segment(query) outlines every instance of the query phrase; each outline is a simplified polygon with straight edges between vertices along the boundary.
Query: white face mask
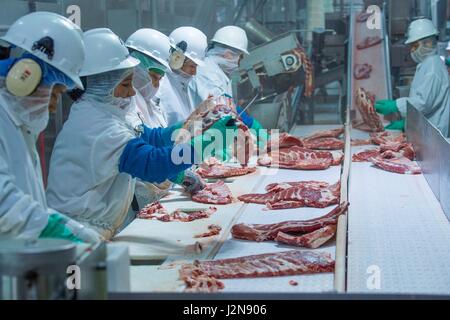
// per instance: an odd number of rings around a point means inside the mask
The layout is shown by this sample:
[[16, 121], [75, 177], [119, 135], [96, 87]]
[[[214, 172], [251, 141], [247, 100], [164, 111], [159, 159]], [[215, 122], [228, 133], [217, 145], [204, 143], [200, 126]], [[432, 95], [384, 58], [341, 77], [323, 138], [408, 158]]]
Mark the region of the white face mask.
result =
[[436, 47], [428, 47], [421, 42], [418, 48], [410, 54], [412, 59], [417, 63], [421, 63], [428, 57], [434, 54], [436, 54], [437, 50]]
[[44, 131], [48, 124], [49, 118], [49, 113], [48, 106], [50, 99], [51, 89], [50, 87], [40, 85], [30, 96], [20, 97], [16, 97], [5, 91], [2, 93], [14, 115], [21, 121], [26, 130], [35, 135], [37, 135]]
[[112, 96], [110, 101], [109, 103], [111, 106], [119, 108], [123, 110], [128, 110], [130, 107], [132, 99], [131, 97], [124, 98], [120, 97], [116, 97]]
[[152, 83], [151, 79], [148, 73], [145, 69], [138, 67], [134, 70], [133, 85], [139, 92], [142, 95], [146, 102], [149, 102], [156, 94], [159, 88], [155, 88]]

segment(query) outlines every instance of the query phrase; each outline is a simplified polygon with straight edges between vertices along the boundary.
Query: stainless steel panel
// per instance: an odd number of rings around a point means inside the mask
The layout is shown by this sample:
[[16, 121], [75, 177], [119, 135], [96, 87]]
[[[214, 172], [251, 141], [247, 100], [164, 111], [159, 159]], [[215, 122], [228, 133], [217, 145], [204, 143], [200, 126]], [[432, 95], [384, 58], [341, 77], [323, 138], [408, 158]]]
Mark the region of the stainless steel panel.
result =
[[433, 192], [439, 201], [448, 219], [450, 220], [450, 142], [442, 136], [439, 130], [432, 125], [423, 115], [412, 106], [408, 104], [406, 132], [408, 138], [413, 144], [417, 154], [417, 160], [423, 171], [425, 177]]

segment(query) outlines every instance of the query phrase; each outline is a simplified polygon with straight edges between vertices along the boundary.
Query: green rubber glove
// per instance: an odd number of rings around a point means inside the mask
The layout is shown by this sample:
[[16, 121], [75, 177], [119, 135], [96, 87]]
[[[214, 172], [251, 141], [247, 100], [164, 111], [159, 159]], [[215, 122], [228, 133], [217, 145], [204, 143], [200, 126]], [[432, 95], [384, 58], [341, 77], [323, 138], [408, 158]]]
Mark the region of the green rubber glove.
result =
[[448, 57], [445, 59], [445, 63], [447, 67], [450, 67], [450, 57]]
[[[227, 151], [228, 147], [233, 143], [233, 139], [227, 139], [227, 130], [236, 130], [235, 120], [230, 116], [226, 116], [217, 121], [207, 130], [203, 134], [193, 138], [191, 141], [191, 145], [193, 146], [195, 151], [197, 155], [196, 159], [200, 159], [203, 161], [210, 156], [214, 156], [219, 158], [219, 160], [225, 161], [229, 158]], [[214, 154], [204, 156], [204, 151], [211, 143], [215, 143], [215, 133], [218, 132], [214, 130], [218, 130], [222, 136], [223, 141], [223, 145], [218, 148], [214, 148], [213, 152]]]
[[395, 121], [390, 123], [389, 125], [384, 128], [386, 129], [395, 130], [399, 130], [404, 131], [405, 125], [405, 120], [403, 119], [401, 120]]
[[391, 114], [399, 111], [397, 104], [395, 100], [379, 100], [375, 102], [375, 111], [379, 113], [385, 115]]
[[66, 239], [75, 242], [79, 243], [83, 242], [92, 243], [101, 242], [101, 236], [95, 231], [61, 214], [57, 213], [52, 213], [49, 217], [48, 223], [38, 238], [53, 238]]

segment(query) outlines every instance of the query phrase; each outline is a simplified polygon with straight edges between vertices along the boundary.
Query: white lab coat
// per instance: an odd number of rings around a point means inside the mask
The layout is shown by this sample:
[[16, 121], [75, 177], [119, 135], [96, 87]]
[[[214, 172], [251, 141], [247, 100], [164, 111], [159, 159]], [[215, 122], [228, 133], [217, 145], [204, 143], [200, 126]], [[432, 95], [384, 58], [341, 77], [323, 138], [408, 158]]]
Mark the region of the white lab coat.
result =
[[445, 137], [449, 135], [450, 112], [450, 84], [447, 69], [438, 55], [433, 55], [426, 58], [422, 63], [418, 64], [414, 78], [411, 85], [409, 97], [406, 97], [397, 99], [397, 105], [402, 116], [406, 117], [407, 100], [416, 108], [423, 113], [426, 118], [440, 130]]
[[130, 140], [137, 136], [133, 126], [126, 121], [128, 109], [124, 110], [100, 103], [84, 97], [72, 106], [69, 117], [57, 138], [51, 159], [47, 193], [47, 200], [50, 206], [78, 221], [91, 227], [100, 232], [106, 239], [110, 239], [122, 226], [133, 198], [136, 180], [128, 174], [119, 172], [119, 161], [125, 147]]
[[0, 95], [0, 238], [15, 238], [24, 239], [37, 238], [46, 226], [49, 218], [49, 212], [46, 201], [39, 156], [35, 146], [37, 137], [27, 132], [19, 119], [9, 108], [5, 99]]
[[225, 94], [232, 96], [232, 88], [231, 81], [216, 62], [212, 58], [207, 56], [204, 61], [204, 66], [197, 66], [197, 73], [196, 75], [189, 84], [188, 89], [189, 96], [191, 105], [198, 106], [202, 102], [207, 99], [209, 95], [218, 96]]
[[194, 110], [196, 106], [191, 106], [188, 94], [188, 85], [192, 78], [193, 77], [187, 78], [174, 72], [167, 72], [165, 76], [161, 81], [159, 89], [154, 98], [155, 105], [163, 110], [169, 127], [187, 119]]

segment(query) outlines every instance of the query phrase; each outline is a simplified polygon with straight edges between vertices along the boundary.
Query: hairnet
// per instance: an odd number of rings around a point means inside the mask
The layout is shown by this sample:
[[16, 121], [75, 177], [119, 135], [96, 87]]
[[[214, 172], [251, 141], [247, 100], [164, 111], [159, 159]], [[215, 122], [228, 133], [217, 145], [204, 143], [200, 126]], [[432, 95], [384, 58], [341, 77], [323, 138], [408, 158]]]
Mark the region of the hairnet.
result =
[[134, 69], [133, 84], [134, 88], [139, 91], [139, 92], [147, 103], [150, 103], [150, 100], [157, 94], [158, 88], [153, 87], [152, 81], [147, 70], [145, 66], [141, 63]]
[[139, 60], [140, 61], [140, 65], [144, 66], [147, 70], [156, 72], [157, 73], [163, 76], [167, 72], [167, 68], [162, 65], [155, 60], [142, 53], [138, 51], [134, 50], [129, 54], [133, 57]]
[[230, 74], [238, 68], [239, 64], [239, 60], [241, 55], [240, 52], [230, 48], [215, 44], [215, 45], [208, 50], [206, 56], [214, 60], [222, 69], [225, 73]]
[[86, 77], [86, 85], [85, 94], [82, 96], [85, 98], [90, 98], [96, 101], [104, 103], [109, 103], [114, 100], [114, 89], [128, 76], [133, 73], [133, 68], [129, 68], [127, 69], [123, 69], [110, 71], [98, 74], [92, 75]]

